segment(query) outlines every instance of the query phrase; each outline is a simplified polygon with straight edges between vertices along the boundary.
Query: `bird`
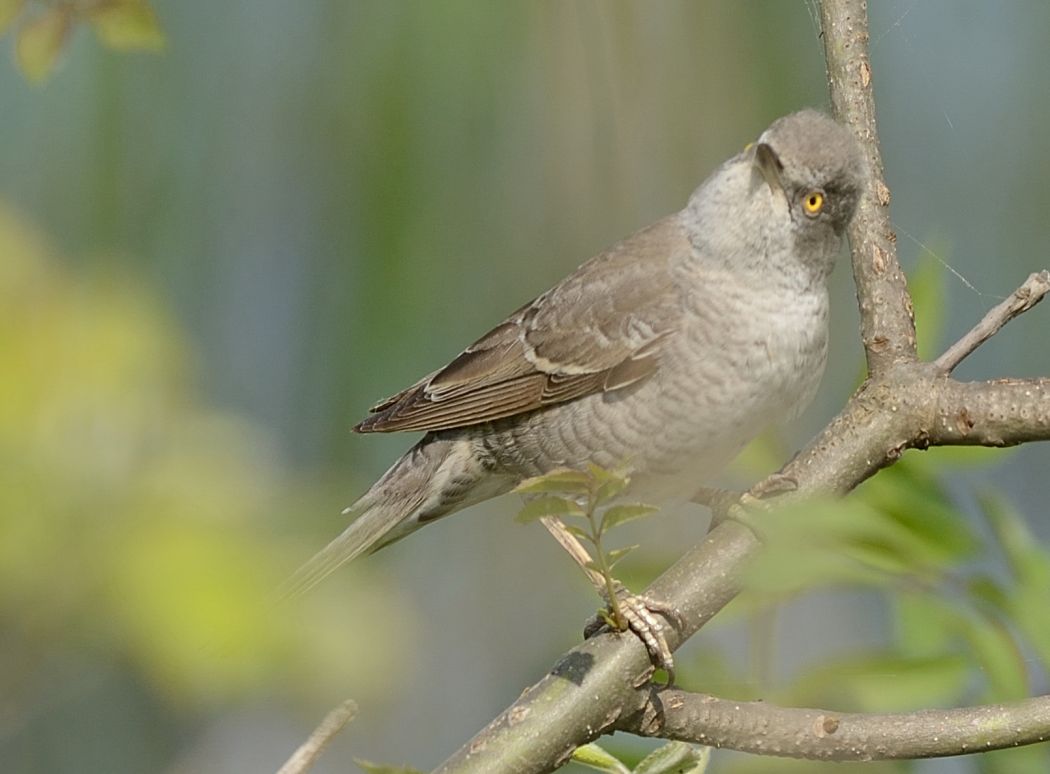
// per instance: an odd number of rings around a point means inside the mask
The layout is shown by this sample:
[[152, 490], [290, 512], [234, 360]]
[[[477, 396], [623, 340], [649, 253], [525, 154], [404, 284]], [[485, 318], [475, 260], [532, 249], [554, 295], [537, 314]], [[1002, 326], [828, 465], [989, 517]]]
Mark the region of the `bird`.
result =
[[297, 571], [282, 588], [285, 596], [301, 595], [354, 557], [374, 552], [447, 515], [511, 491], [523, 480], [561, 468], [628, 466], [632, 500], [667, 506], [685, 501], [727, 466], [744, 445], [770, 426], [795, 418], [813, 399], [825, 368], [828, 344], [829, 278], [868, 177], [864, 153], [850, 130], [818, 110], [805, 109], [774, 120], [758, 138], [720, 165], [691, 195], [682, 210], [656, 221], [593, 257], [548, 290], [519, 308], [444, 366], [374, 406], [354, 430], [361, 433], [406, 431], [425, 434], [343, 513], [354, 518], [343, 532]]

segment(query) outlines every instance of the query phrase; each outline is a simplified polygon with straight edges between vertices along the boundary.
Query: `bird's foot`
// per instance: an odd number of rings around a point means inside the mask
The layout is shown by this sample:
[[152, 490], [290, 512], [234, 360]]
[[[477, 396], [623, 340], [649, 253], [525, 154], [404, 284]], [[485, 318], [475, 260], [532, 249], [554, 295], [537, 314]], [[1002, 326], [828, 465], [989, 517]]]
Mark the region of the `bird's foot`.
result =
[[759, 500], [765, 500], [783, 494], [797, 490], [799, 486], [798, 481], [793, 477], [780, 473], [773, 473], [753, 486], [749, 493], [751, 495]]
[[746, 516], [749, 510], [768, 508], [767, 500], [798, 489], [798, 481], [792, 477], [779, 473], [774, 473], [756, 484], [747, 493], [724, 489], [705, 487], [698, 489], [691, 500], [711, 508], [712, 516], [709, 531], [728, 519], [738, 521], [754, 531], [754, 526]]
[[607, 599], [608, 607], [593, 618], [584, 629], [585, 640], [605, 630], [624, 631], [629, 630], [637, 636], [645, 646], [653, 666], [668, 673], [667, 686], [673, 685], [675, 676], [673, 655], [666, 639], [666, 624], [660, 620], [661, 616], [676, 629], [683, 628], [683, 619], [677, 609], [663, 602], [644, 595], [634, 595], [618, 580], [615, 584], [615, 599]]

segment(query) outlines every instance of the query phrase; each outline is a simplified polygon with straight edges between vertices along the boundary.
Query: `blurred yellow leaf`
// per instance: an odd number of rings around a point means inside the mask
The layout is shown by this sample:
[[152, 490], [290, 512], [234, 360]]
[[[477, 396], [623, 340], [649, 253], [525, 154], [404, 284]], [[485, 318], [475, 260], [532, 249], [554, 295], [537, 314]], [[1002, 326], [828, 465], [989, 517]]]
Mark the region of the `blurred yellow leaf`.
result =
[[[207, 704], [256, 692], [286, 691], [327, 698], [350, 681], [361, 696], [384, 691], [414, 638], [404, 631], [406, 602], [356, 568], [294, 605], [274, 605], [276, 585], [309, 548], [286, 545], [272, 528], [294, 513], [336, 513], [343, 489], [307, 485], [281, 470], [267, 434], [255, 424], [209, 406], [192, 388], [192, 356], [176, 325], [153, 293], [129, 274], [68, 272], [39, 235], [0, 205], [0, 346], [4, 371], [0, 383], [0, 629], [6, 633], [5, 656], [17, 662], [59, 649], [74, 653], [87, 671], [96, 660], [117, 660], [165, 701]], [[42, 669], [0, 670], [0, 696], [34, 692], [35, 681], [47, 679]]]
[[0, 35], [4, 32], [22, 9], [26, 0], [0, 0]]
[[155, 51], [164, 48], [165, 40], [153, 8], [144, 0], [111, 0], [88, 11], [86, 15], [88, 19], [102, 43], [111, 48], [121, 50], [146, 50]]
[[70, 15], [66, 7], [54, 7], [21, 27], [17, 37], [16, 50], [17, 63], [27, 79], [33, 82], [39, 82], [45, 79], [55, 68], [68, 37], [70, 29]]

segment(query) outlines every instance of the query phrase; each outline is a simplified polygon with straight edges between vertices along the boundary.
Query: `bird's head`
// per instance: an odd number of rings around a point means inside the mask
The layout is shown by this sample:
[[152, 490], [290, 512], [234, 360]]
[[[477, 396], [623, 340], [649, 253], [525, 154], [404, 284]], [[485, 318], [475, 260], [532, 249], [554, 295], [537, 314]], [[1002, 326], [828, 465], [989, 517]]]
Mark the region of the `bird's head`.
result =
[[832, 233], [840, 237], [852, 217], [865, 186], [866, 167], [860, 146], [850, 131], [827, 116], [815, 110], [804, 110], [776, 120], [745, 153], [753, 165], [753, 187], [769, 189], [754, 194], [772, 196], [774, 208], [785, 211], [801, 241], [824, 240]]
[[867, 165], [861, 147], [849, 130], [816, 110], [804, 110], [775, 120], [756, 141], [725, 163], [694, 192], [680, 218], [704, 264], [720, 264], [733, 272], [752, 271], [761, 274], [776, 270], [820, 281], [827, 279], [840, 249], [842, 236], [867, 185]]

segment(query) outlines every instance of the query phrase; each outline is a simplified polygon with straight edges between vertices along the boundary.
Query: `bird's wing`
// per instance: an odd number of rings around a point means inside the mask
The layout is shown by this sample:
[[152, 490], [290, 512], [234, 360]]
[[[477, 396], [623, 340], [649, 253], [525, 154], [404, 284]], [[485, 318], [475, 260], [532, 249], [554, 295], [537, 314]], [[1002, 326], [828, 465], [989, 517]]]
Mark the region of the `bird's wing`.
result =
[[553, 288], [525, 306], [465, 350], [446, 366], [372, 408], [370, 415], [353, 429], [361, 432], [420, 431], [462, 427], [512, 416], [598, 392], [620, 390], [656, 372], [663, 342], [675, 333], [680, 307], [670, 268], [671, 257], [690, 247], [676, 216], [670, 216], [639, 232], [591, 260]]

